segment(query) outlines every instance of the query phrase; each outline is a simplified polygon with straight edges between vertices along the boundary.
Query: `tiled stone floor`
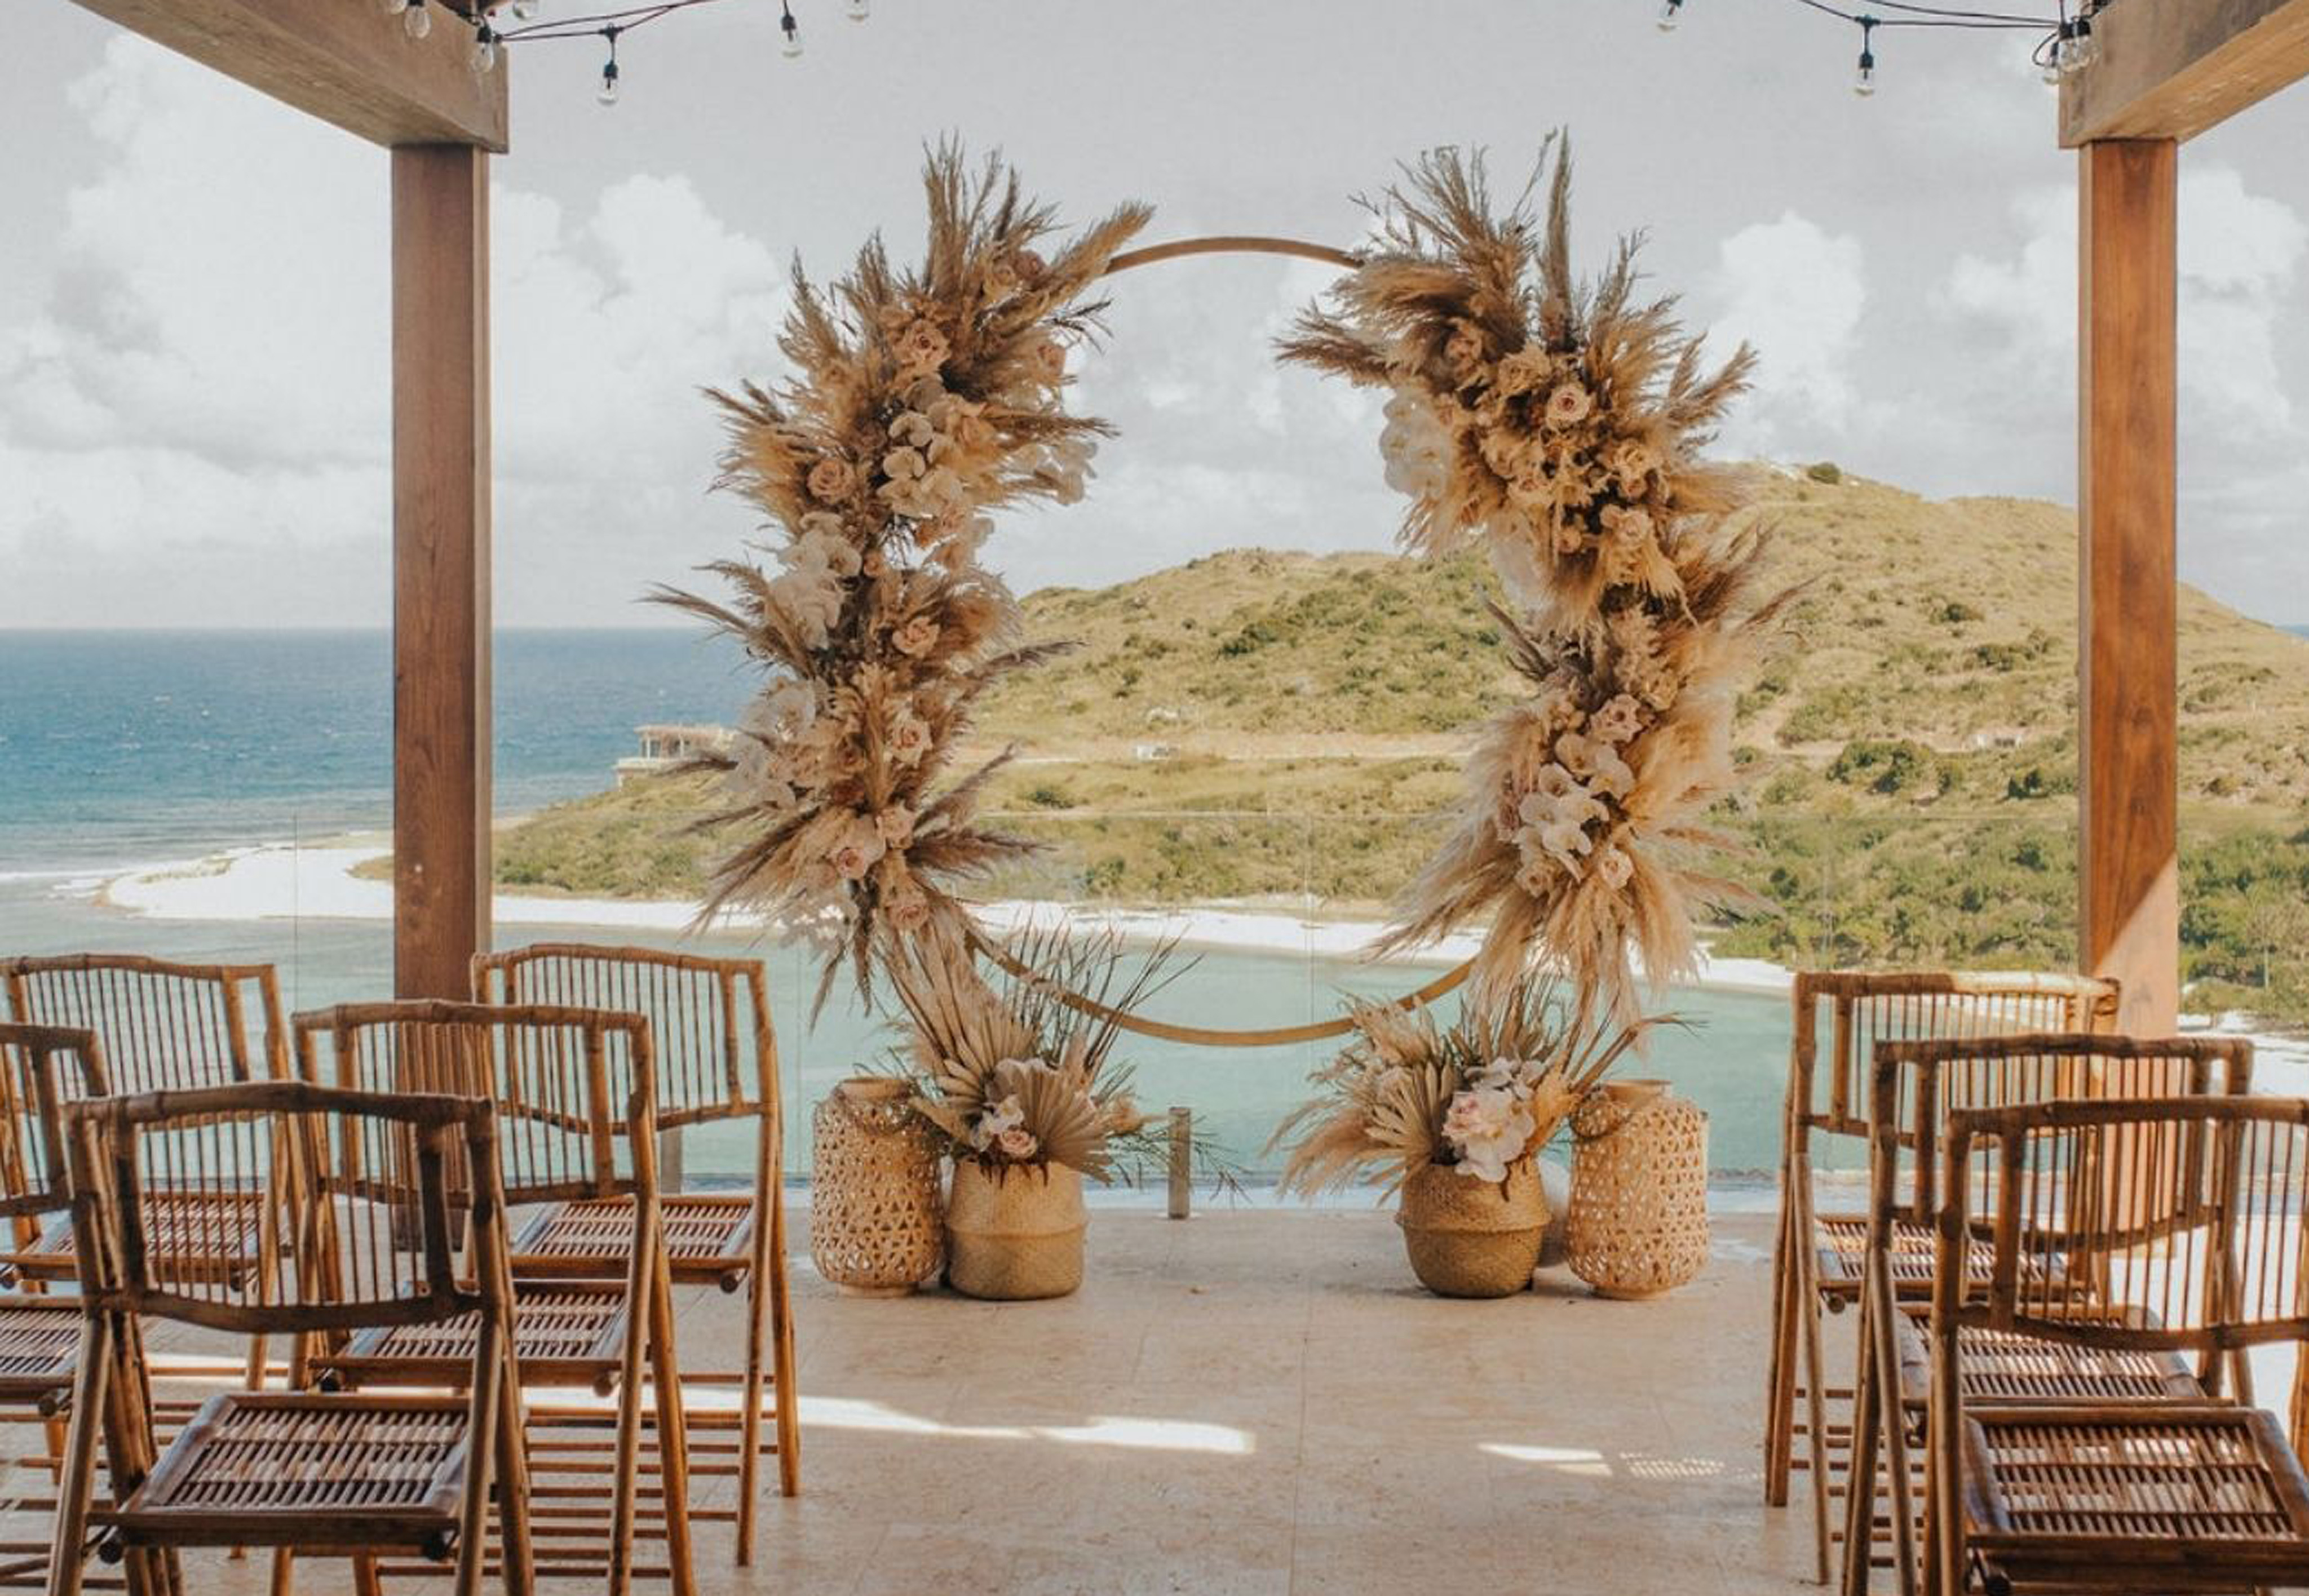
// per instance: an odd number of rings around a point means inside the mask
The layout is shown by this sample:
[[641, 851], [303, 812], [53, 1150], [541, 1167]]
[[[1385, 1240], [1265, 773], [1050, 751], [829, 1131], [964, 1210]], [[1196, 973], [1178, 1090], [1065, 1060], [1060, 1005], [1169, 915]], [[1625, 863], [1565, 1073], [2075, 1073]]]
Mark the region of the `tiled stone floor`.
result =
[[[1759, 1436], [1770, 1217], [1720, 1217], [1711, 1266], [1691, 1288], [1648, 1304], [1604, 1302], [1557, 1271], [1533, 1294], [1487, 1304], [1440, 1301], [1415, 1289], [1389, 1217], [1377, 1212], [1218, 1208], [1181, 1224], [1140, 1210], [1094, 1211], [1089, 1282], [1075, 1298], [997, 1306], [933, 1293], [895, 1301], [843, 1298], [808, 1269], [805, 1229], [796, 1226], [803, 1495], [764, 1497], [757, 1566], [733, 1570], [726, 1525], [701, 1530], [700, 1590], [823, 1593], [1268, 1596], [1338, 1592], [1786, 1592], [1806, 1587], [1809, 1535], [1803, 1511], [1761, 1506]], [[739, 1299], [696, 1293], [682, 1303], [683, 1360], [728, 1360]], [[261, 1566], [201, 1559], [193, 1587], [212, 1596], [262, 1589]], [[340, 1566], [300, 1569], [300, 1591], [348, 1589]]]

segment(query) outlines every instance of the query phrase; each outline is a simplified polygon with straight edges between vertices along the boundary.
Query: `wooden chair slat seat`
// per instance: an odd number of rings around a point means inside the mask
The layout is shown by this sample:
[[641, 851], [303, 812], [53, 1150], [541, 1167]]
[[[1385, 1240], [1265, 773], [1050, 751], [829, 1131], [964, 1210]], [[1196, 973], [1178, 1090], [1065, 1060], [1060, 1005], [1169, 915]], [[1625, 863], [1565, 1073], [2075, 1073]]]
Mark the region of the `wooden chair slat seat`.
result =
[[36, 1400], [69, 1387], [84, 1317], [78, 1302], [66, 1297], [0, 1298], [0, 1401]]
[[178, 1530], [209, 1545], [226, 1533], [253, 1545], [311, 1545], [316, 1515], [357, 1511], [371, 1540], [381, 1529], [411, 1544], [435, 1537], [445, 1557], [458, 1524], [471, 1431], [467, 1402], [463, 1398], [235, 1392], [212, 1396], [146, 1481], [117, 1509], [91, 1515], [96, 1522], [134, 1530], [139, 1538], [166, 1544]]
[[[591, 1385], [606, 1392], [618, 1376], [628, 1325], [629, 1303], [622, 1282], [515, 1282], [514, 1290], [515, 1346], [519, 1372], [525, 1384]], [[335, 1373], [353, 1385], [381, 1378], [455, 1381], [471, 1367], [482, 1323], [478, 1314], [431, 1324], [368, 1327], [354, 1334], [342, 1351], [315, 1358], [314, 1368]]]
[[[1815, 1226], [1819, 1283], [1823, 1290], [1838, 1290], [1856, 1298], [1864, 1280], [1869, 1244], [1869, 1221], [1865, 1215], [1819, 1215]], [[1895, 1284], [1917, 1298], [1928, 1295], [1933, 1281], [1935, 1239], [1928, 1225], [1903, 1219], [1894, 1224], [1889, 1257]], [[1993, 1251], [1984, 1242], [1976, 1241], [1967, 1259], [1968, 1277], [1976, 1281], [1985, 1282]]]
[[[260, 1266], [266, 1245], [265, 1226], [269, 1216], [278, 1220], [278, 1199], [253, 1191], [243, 1194], [185, 1193], [148, 1195], [143, 1203], [146, 1233], [154, 1249], [149, 1262], [155, 1279], [176, 1283], [217, 1283], [240, 1290]], [[49, 1225], [30, 1247], [0, 1255], [0, 1261], [23, 1278], [50, 1282], [76, 1278], [76, 1241], [69, 1216]]]
[[2229, 1404], [2107, 1404], [2070, 1407], [2013, 1406], [1967, 1412], [1964, 1427], [1967, 1462], [1962, 1495], [1967, 1541], [1992, 1588], [2074, 1580], [2079, 1566], [2104, 1558], [2171, 1578], [2185, 1573], [2192, 1588], [2309, 1583], [2309, 1483], [2275, 1418], [2258, 1409]]
[[[515, 1272], [529, 1275], [555, 1274], [584, 1278], [622, 1275], [632, 1255], [636, 1213], [630, 1199], [579, 1199], [547, 1205], [524, 1221], [514, 1244]], [[677, 1283], [713, 1283], [731, 1292], [745, 1281], [753, 1249], [754, 1205], [750, 1198], [738, 1195], [662, 1194], [659, 1197], [670, 1265]]]
[[[1959, 1380], [1967, 1404], [2018, 1402], [2040, 1405], [2094, 1402], [2203, 1402], [2204, 1390], [2184, 1359], [2170, 1350], [2083, 1346], [1983, 1325], [1964, 1325], [1959, 1332]], [[1903, 1314], [1896, 1324], [1904, 1406], [1919, 1413], [1929, 1401], [1931, 1352], [1927, 1332], [1917, 1321]], [[2080, 1311], [2074, 1317], [2116, 1323], [2121, 1315]]]

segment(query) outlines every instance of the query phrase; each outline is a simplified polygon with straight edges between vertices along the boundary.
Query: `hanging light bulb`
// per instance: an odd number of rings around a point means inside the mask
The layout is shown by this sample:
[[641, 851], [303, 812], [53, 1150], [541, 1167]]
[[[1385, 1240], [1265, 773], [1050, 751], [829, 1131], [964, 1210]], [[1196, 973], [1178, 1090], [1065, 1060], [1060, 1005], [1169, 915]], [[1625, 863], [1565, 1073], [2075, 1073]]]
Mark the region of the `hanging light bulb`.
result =
[[1665, 0], [1656, 20], [1656, 26], [1662, 32], [1673, 32], [1681, 22], [1680, 13], [1682, 0]]
[[1855, 93], [1861, 98], [1872, 97], [1876, 91], [1875, 73], [1876, 62], [1872, 50], [1872, 30], [1878, 21], [1874, 17], [1864, 16], [1858, 19], [1863, 30], [1863, 40], [1853, 85]]
[[385, 16], [399, 16], [411, 8], [411, 0], [377, 0], [379, 9]]
[[2042, 75], [2043, 82], [2048, 85], [2057, 85], [2070, 71], [2070, 55], [2072, 46], [2072, 24], [2064, 20], [2060, 25], [2057, 34], [2045, 52]]
[[2071, 70], [2080, 72], [2091, 65], [2098, 57], [2098, 45], [2094, 36], [2088, 14], [2081, 14], [2072, 22], [2073, 37], [2071, 51]]
[[605, 30], [604, 36], [608, 42], [609, 55], [604, 65], [597, 94], [597, 101], [604, 107], [614, 107], [619, 100], [619, 68], [617, 57], [617, 29]]
[[783, 55], [788, 59], [798, 59], [803, 55], [803, 46], [798, 23], [789, 5], [783, 6], [780, 26], [783, 36]]
[[539, 0], [512, 0], [512, 12], [515, 18], [522, 21], [532, 20], [537, 16], [540, 8]]
[[851, 20], [861, 22], [869, 19], [870, 9], [870, 0], [848, 0], [846, 13]]
[[497, 64], [498, 50], [497, 37], [488, 22], [484, 21], [478, 26], [468, 60], [469, 69], [478, 75], [484, 75], [493, 71]]
[[413, 40], [421, 40], [428, 36], [432, 28], [432, 16], [424, 0], [412, 0], [401, 15], [406, 34]]

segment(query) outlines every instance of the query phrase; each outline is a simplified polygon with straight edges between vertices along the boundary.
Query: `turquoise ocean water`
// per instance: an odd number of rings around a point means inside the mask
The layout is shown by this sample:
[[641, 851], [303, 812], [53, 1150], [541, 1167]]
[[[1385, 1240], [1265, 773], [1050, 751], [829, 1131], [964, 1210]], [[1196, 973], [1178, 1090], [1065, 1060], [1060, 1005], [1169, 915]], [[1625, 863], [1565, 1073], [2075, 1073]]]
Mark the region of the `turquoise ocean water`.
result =
[[[106, 948], [181, 958], [273, 962], [292, 1009], [386, 994], [391, 976], [389, 928], [382, 923], [309, 919], [238, 922], [152, 921], [100, 905], [94, 886], [128, 867], [196, 858], [233, 846], [293, 840], [308, 843], [389, 824], [390, 655], [383, 633], [0, 633], [0, 954]], [[734, 720], [747, 686], [735, 654], [676, 631], [502, 633], [496, 649], [496, 793], [500, 810], [519, 810], [601, 789], [642, 721]], [[1769, 1169], [1776, 1154], [1788, 1026], [1784, 998], [1677, 990], [1666, 1003], [1691, 1023], [1662, 1035], [1637, 1072], [1666, 1077], [1711, 1112], [1711, 1161], [1724, 1176]], [[1316, 1048], [1225, 1051], [1146, 1042], [1129, 1048], [1144, 1103], [1188, 1105], [1227, 1153], [1255, 1174], [1274, 1168], [1262, 1145], [1321, 1056]], [[1295, 953], [1210, 951], [1160, 996], [1151, 1012], [1203, 1025], [1276, 1026], [1332, 1016], [1342, 995], [1397, 992], [1425, 974]], [[815, 973], [797, 952], [747, 937], [619, 932], [613, 939], [743, 952], [767, 962], [789, 1111], [788, 1172], [806, 1172], [808, 1105], [895, 1040], [843, 988], [813, 1027], [808, 1021]], [[747, 1164], [749, 1142], [706, 1135], [688, 1149], [690, 1174], [737, 1175]], [[506, 942], [588, 935], [582, 926], [506, 927]], [[1289, 824], [1288, 816], [1258, 815], [1245, 824]]]

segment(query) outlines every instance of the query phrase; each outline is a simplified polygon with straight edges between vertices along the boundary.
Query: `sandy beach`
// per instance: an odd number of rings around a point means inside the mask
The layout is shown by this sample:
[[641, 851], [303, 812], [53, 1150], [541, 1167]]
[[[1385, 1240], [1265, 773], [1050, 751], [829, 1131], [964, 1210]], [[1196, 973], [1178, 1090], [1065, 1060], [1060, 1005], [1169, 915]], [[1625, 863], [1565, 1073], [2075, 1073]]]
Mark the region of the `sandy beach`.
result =
[[[108, 878], [93, 886], [99, 902], [154, 920], [245, 921], [292, 919], [390, 920], [393, 910], [391, 883], [356, 875], [362, 865], [387, 856], [390, 839], [376, 834], [336, 838], [316, 845], [266, 844], [236, 849], [199, 860], [149, 866]], [[1302, 917], [1275, 909], [1204, 906], [1184, 909], [1095, 908], [1034, 901], [996, 901], [981, 906], [979, 918], [992, 931], [1006, 933], [1059, 919], [1083, 932], [1113, 931], [1134, 944], [1169, 940], [1190, 948], [1276, 953], [1351, 959], [1361, 954], [1384, 927], [1375, 920]], [[688, 902], [499, 893], [492, 901], [497, 924], [680, 931], [692, 926], [696, 906]], [[1696, 984], [1709, 990], [1786, 994], [1793, 981], [1788, 970], [1763, 960], [1705, 958]], [[1409, 966], [1455, 965], [1475, 953], [1480, 938], [1465, 932], [1387, 962]], [[760, 928], [757, 919], [730, 914], [716, 925], [739, 930]]]

